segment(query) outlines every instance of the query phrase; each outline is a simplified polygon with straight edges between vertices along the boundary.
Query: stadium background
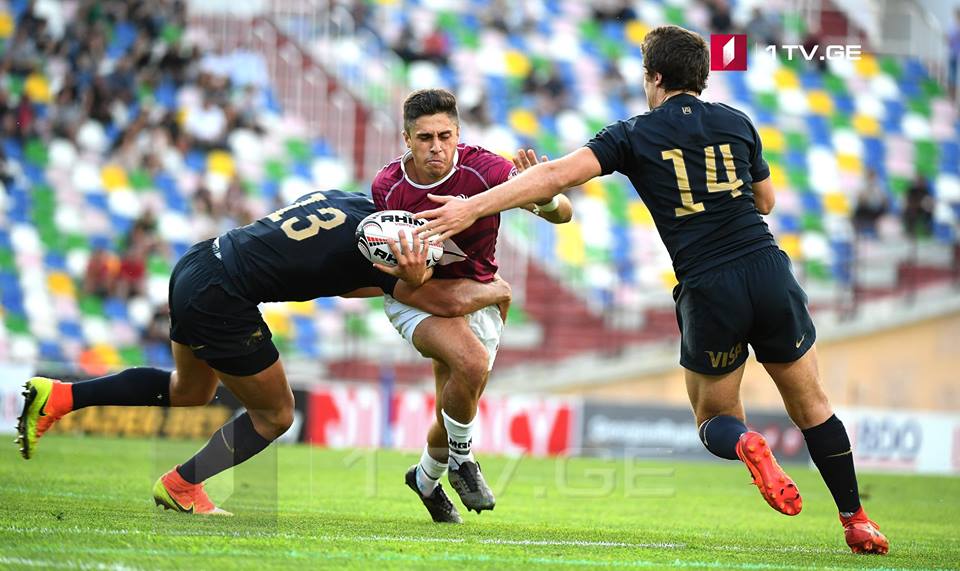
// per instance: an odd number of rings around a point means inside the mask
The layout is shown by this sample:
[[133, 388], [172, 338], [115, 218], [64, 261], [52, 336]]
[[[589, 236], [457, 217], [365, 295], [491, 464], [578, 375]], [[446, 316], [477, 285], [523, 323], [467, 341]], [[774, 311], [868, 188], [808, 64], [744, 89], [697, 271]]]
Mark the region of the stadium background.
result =
[[[639, 44], [647, 30], [662, 23], [680, 24], [702, 32], [747, 31], [752, 44], [863, 44], [860, 61], [803, 62], [772, 59], [752, 50], [747, 72], [714, 72], [704, 97], [745, 109], [759, 128], [778, 194], [778, 207], [767, 219], [812, 299], [827, 390], [853, 430], [860, 467], [960, 474], [960, 356], [960, 252], [957, 235], [960, 206], [960, 122], [950, 86], [944, 35], [952, 24], [949, 3], [840, 1], [758, 2], [649, 1], [423, 2], [335, 2], [280, 0], [249, 2], [117, 2], [0, 1], [0, 41], [3, 47], [0, 219], [0, 416], [9, 431], [19, 410], [19, 383], [34, 372], [75, 380], [134, 365], [172, 366], [166, 330], [167, 281], [172, 264], [194, 242], [242, 224], [315, 187], [365, 191], [378, 167], [400, 153], [399, 104], [410, 89], [444, 85], [460, 98], [463, 140], [507, 155], [526, 145], [554, 157], [575, 148], [611, 120], [646, 111]], [[515, 295], [503, 344], [480, 414], [478, 447], [486, 453], [623, 454], [704, 458], [687, 406], [677, 359], [677, 333], [670, 294], [675, 279], [648, 212], [623, 177], [610, 175], [574, 193], [575, 222], [555, 228], [524, 213], [505, 213], [498, 256]], [[433, 409], [429, 365], [406, 346], [384, 317], [380, 300], [323, 299], [262, 307], [297, 391], [298, 421], [287, 438], [332, 446], [419, 448]], [[180, 413], [91, 409], [62, 421], [59, 431], [199, 438], [232, 414], [235, 404], [225, 395], [212, 408]], [[776, 390], [752, 360], [744, 382], [744, 399], [753, 423], [774, 441], [781, 457], [806, 461], [801, 438], [781, 411]]]

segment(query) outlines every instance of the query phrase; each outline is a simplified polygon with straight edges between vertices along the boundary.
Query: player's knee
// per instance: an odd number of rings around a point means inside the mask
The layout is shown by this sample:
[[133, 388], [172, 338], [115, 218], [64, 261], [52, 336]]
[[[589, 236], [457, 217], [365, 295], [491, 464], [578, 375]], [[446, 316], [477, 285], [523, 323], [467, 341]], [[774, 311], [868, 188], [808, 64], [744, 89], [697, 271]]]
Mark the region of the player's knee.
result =
[[275, 410], [267, 411], [262, 411], [255, 415], [251, 414], [257, 431], [265, 438], [271, 440], [275, 440], [285, 433], [293, 424], [294, 416], [293, 407], [284, 407]]
[[467, 384], [471, 387], [479, 391], [483, 386], [488, 372], [488, 355], [485, 348], [480, 348], [463, 355], [453, 367], [459, 374], [458, 376]]
[[218, 383], [212, 382], [207, 378], [191, 378], [175, 372], [172, 377], [170, 388], [170, 402], [172, 406], [203, 406], [209, 403], [214, 399]]

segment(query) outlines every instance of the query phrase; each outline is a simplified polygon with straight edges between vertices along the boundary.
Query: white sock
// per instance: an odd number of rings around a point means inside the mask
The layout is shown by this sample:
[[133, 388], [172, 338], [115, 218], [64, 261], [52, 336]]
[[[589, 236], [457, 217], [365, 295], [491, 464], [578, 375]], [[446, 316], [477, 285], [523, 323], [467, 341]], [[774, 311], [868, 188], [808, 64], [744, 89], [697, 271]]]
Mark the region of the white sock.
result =
[[463, 424], [451, 418], [445, 411], [441, 411], [448, 437], [449, 455], [449, 464], [453, 469], [458, 469], [461, 464], [467, 461], [475, 461], [471, 451], [472, 439], [472, 431], [475, 418], [467, 424]]
[[417, 485], [421, 493], [425, 497], [429, 497], [437, 486], [440, 479], [447, 470], [447, 463], [436, 460], [428, 453], [428, 447], [425, 447], [416, 471]]

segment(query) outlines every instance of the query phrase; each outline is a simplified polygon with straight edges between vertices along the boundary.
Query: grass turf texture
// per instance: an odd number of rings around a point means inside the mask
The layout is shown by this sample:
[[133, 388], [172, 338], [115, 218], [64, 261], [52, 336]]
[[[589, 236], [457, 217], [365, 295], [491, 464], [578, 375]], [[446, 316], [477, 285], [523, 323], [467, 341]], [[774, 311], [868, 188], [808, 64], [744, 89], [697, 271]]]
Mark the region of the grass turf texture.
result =
[[233, 472], [219, 475], [207, 485], [212, 498], [238, 514], [232, 518], [202, 518], [158, 510], [149, 494], [154, 479], [197, 449], [201, 443], [49, 435], [42, 440], [35, 459], [23, 461], [12, 444], [0, 456], [0, 568], [145, 569], [179, 568], [285, 568], [563, 569], [605, 568], [760, 569], [907, 569], [958, 568], [960, 561], [960, 478], [860, 475], [868, 509], [892, 542], [889, 556], [853, 556], [846, 547], [832, 500], [816, 472], [798, 466], [790, 470], [804, 496], [804, 513], [792, 518], [777, 514], [765, 504], [739, 463], [717, 461], [708, 463], [482, 458], [483, 469], [498, 496], [496, 511], [468, 515], [455, 498], [466, 523], [460, 526], [436, 525], [402, 481], [405, 469], [417, 459], [417, 453], [334, 451], [302, 446], [274, 447]]

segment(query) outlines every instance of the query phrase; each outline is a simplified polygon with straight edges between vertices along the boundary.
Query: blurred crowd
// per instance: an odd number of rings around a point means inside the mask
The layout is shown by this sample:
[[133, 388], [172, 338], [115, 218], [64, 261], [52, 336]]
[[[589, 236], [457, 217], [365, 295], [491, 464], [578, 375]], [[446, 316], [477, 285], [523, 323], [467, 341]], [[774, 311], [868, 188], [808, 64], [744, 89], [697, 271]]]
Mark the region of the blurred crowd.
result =
[[[108, 171], [120, 173], [125, 187], [134, 173], [152, 187], [162, 178], [171, 181], [167, 191], [184, 195], [190, 234], [181, 240], [197, 240], [214, 236], [226, 229], [251, 222], [256, 214], [242, 182], [233, 169], [224, 176], [210, 176], [205, 164], [185, 178], [188, 161], [205, 161], [210, 151], [229, 148], [231, 135], [240, 130], [259, 134], [265, 94], [266, 75], [233, 54], [220, 54], [210, 48], [206, 39], [187, 28], [185, 3], [181, 0], [22, 0], [8, 3], [13, 25], [0, 39], [0, 139], [0, 201], [7, 189], [49, 185], [60, 203], [78, 204], [91, 199], [114, 208], [118, 199], [108, 181]], [[105, 304], [146, 305], [152, 317], [137, 329], [142, 341], [168, 352], [168, 309], [148, 287], [151, 264], [169, 268], [178, 254], [160, 227], [164, 223], [161, 202], [139, 199], [133, 219], [108, 218], [108, 239], [97, 238], [104, 228], [87, 221], [90, 239], [85, 271], [79, 274], [78, 296], [98, 298]], [[78, 184], [78, 171], [95, 169], [95, 178]], [[38, 227], [45, 224], [61, 231], [60, 222], [35, 220]], [[39, 149], [42, 161], [30, 156], [30, 149]]]
[[[263, 107], [262, 94], [255, 84], [235, 85], [229, 60], [201, 48], [201, 42], [187, 35], [185, 6], [182, 0], [78, 1], [51, 2], [39, 0], [25, 5], [0, 64], [0, 136], [23, 142], [36, 139], [47, 145], [56, 138], [73, 143], [78, 154], [104, 157], [127, 172], [142, 171], [152, 177], [162, 172], [176, 176], [190, 151], [226, 148], [228, 134], [239, 128], [257, 130], [257, 111]], [[113, 248], [96, 248], [89, 258], [85, 290], [100, 296], [132, 297], [142, 293], [146, 262], [151, 255], [171, 256], [157, 236], [157, 214], [147, 209]], [[252, 218], [240, 181], [236, 177], [217, 187], [201, 182], [191, 197], [198, 239], [215, 235], [227, 227], [248, 223]], [[3, 176], [16, 177], [15, 165], [4, 160]]]

